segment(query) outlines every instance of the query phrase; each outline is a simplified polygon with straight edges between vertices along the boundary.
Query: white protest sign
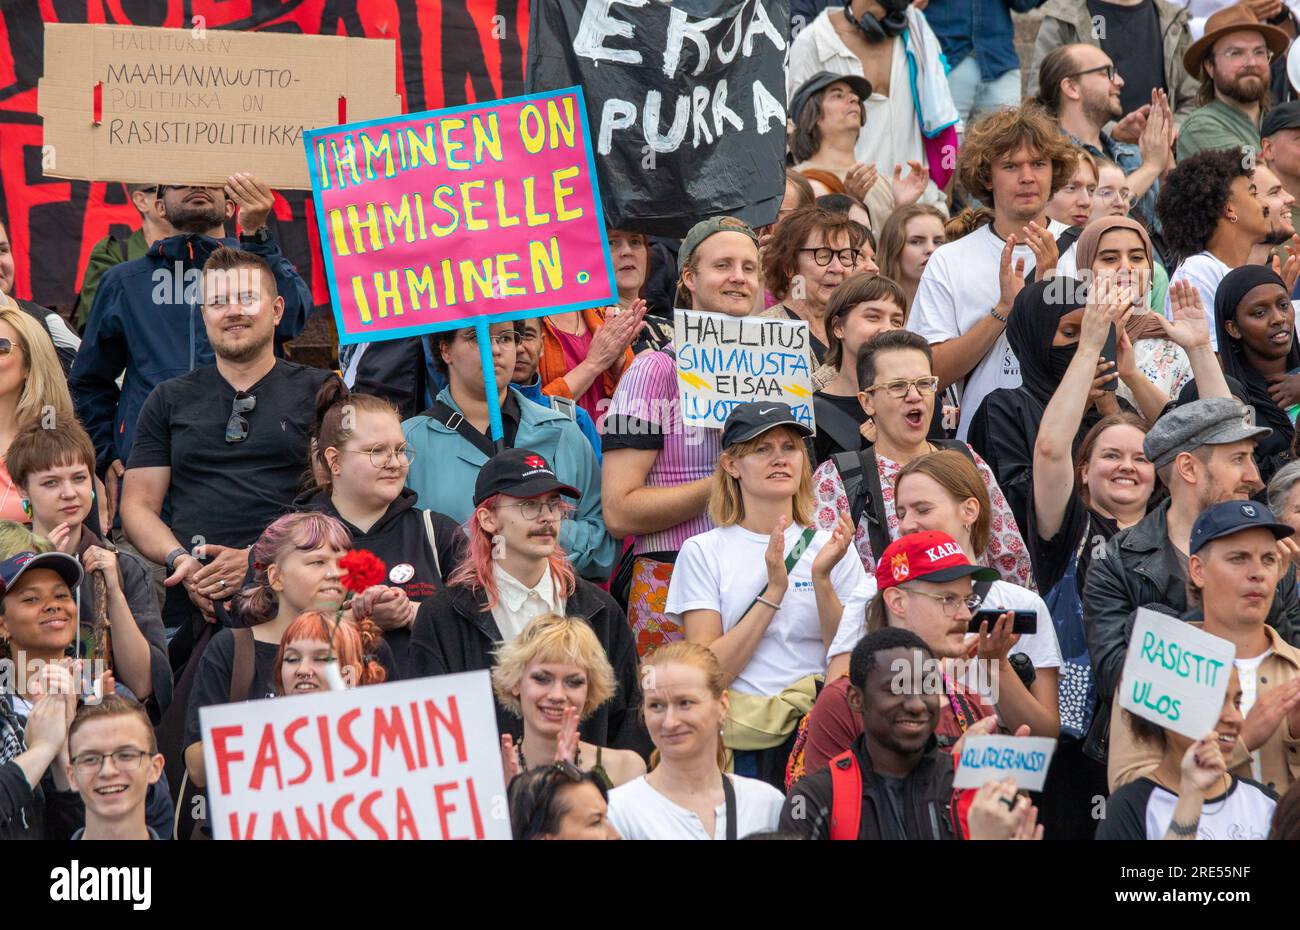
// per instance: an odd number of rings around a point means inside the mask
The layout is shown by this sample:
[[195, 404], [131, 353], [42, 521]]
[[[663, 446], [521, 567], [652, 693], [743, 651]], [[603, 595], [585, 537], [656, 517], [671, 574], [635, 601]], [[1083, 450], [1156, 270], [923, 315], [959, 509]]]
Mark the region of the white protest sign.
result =
[[959, 761], [953, 784], [954, 788], [978, 788], [990, 781], [1013, 777], [1019, 789], [1041, 792], [1056, 746], [1056, 739], [1041, 737], [1019, 737], [1003, 735], [967, 736]]
[[211, 827], [216, 839], [511, 839], [494, 705], [487, 670], [357, 688], [200, 708]]
[[1138, 716], [1197, 741], [1214, 729], [1220, 716], [1235, 654], [1235, 647], [1228, 641], [1205, 632], [1181, 620], [1142, 608], [1137, 613], [1122, 674], [1119, 699], [1121, 707]]
[[721, 429], [733, 407], [749, 401], [787, 403], [797, 421], [815, 430], [808, 324], [802, 321], [751, 317], [733, 317], [723, 314], [679, 309], [674, 312], [674, 343], [682, 416], [684, 424]]

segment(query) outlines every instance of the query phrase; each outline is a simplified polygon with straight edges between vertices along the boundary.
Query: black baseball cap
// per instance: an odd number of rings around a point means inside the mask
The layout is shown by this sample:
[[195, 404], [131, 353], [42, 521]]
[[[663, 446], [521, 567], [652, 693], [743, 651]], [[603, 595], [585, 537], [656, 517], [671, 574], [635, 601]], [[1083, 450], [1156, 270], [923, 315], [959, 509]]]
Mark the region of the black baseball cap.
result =
[[858, 75], [835, 74], [827, 71], [822, 71], [813, 75], [796, 90], [790, 101], [789, 118], [796, 121], [803, 108], [814, 95], [836, 82], [845, 82], [858, 96], [860, 101], [864, 102], [872, 95], [872, 85], [865, 77]]
[[721, 437], [721, 446], [725, 448], [751, 439], [777, 426], [791, 427], [805, 437], [813, 435], [813, 430], [796, 419], [789, 405], [781, 402], [748, 402], [737, 405], [729, 414], [724, 424]]
[[1284, 129], [1300, 128], [1300, 101], [1289, 101], [1272, 107], [1264, 116], [1261, 127], [1260, 138], [1266, 138]]
[[25, 572], [35, 569], [47, 569], [55, 571], [63, 579], [70, 589], [75, 590], [80, 583], [83, 573], [81, 565], [75, 557], [59, 551], [40, 553], [26, 550], [0, 562], [0, 597], [7, 593]]
[[1268, 507], [1252, 501], [1229, 501], [1214, 505], [1202, 512], [1195, 521], [1191, 534], [1188, 552], [1192, 556], [1210, 541], [1248, 529], [1257, 528], [1267, 529], [1278, 539], [1294, 535], [1293, 527], [1279, 521]]
[[577, 489], [559, 482], [549, 463], [540, 455], [530, 450], [514, 448], [504, 451], [491, 458], [481, 468], [475, 483], [473, 503], [477, 506], [492, 495], [503, 494], [519, 498], [531, 498], [556, 491], [575, 500], [581, 496]]

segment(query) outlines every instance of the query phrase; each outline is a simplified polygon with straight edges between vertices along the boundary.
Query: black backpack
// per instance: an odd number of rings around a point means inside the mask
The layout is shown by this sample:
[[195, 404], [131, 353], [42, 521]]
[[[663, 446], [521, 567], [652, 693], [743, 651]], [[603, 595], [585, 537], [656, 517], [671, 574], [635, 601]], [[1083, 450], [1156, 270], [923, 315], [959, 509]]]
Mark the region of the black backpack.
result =
[[[852, 524], [855, 528], [865, 513], [867, 519], [867, 529], [873, 555], [878, 559], [890, 542], [887, 516], [885, 512], [876, 456], [872, 448], [858, 451], [837, 453], [831, 457], [842, 481], [849, 504]], [[974, 463], [973, 453], [966, 443], [956, 439], [937, 439], [930, 442], [941, 449], [959, 451]]]

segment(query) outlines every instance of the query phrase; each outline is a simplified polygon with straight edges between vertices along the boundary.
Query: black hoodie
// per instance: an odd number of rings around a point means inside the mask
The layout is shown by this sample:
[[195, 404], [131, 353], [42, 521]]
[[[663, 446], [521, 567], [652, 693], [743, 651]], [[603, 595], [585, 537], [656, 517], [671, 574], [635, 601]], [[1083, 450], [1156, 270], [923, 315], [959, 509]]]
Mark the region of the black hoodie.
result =
[[[326, 491], [309, 492], [294, 501], [294, 510], [320, 512], [340, 520], [351, 533], [354, 548], [368, 550], [384, 561], [388, 571], [387, 584], [403, 589], [412, 601], [425, 601], [443, 588], [443, 581], [459, 563], [465, 552], [467, 541], [459, 525], [444, 514], [428, 511], [436, 542], [436, 560], [428, 539], [423, 509], [417, 507], [417, 494], [409, 488], [403, 488], [386, 512], [368, 531], [364, 532], [341, 517]], [[401, 678], [408, 678], [411, 674], [409, 656], [410, 629], [387, 631], [383, 638], [392, 650]]]

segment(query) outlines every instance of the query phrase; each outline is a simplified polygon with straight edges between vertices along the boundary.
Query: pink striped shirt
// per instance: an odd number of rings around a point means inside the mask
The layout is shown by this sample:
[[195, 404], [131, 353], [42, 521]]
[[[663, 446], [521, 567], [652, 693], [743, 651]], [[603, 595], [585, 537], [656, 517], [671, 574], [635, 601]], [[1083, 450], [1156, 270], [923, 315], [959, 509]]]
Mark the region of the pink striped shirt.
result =
[[[614, 448], [658, 449], [658, 453], [646, 479], [646, 487], [675, 487], [713, 475], [720, 453], [720, 430], [684, 425], [681, 421], [674, 355], [657, 351], [639, 355], [623, 374], [612, 398], [603, 425], [603, 432], [614, 441]], [[660, 531], [637, 537], [634, 552], [678, 551], [687, 539], [714, 528], [706, 512], [684, 522]]]

